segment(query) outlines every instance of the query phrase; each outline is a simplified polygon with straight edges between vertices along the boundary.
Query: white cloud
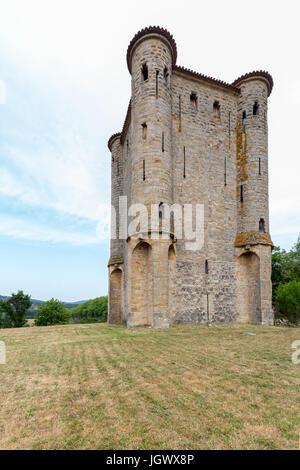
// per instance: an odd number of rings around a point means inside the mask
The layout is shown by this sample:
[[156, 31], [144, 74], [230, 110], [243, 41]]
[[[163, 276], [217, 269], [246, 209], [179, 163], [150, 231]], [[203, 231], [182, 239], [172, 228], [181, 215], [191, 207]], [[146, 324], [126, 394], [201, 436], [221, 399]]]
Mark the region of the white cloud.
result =
[[103, 183], [101, 163], [95, 151], [78, 136], [66, 132], [63, 136], [56, 135], [56, 147], [52, 148], [46, 142], [41, 142], [37, 151], [29, 153], [16, 147], [7, 147], [8, 162], [3, 163], [0, 169], [0, 194], [16, 197], [23, 203], [39, 207], [50, 208], [69, 215], [86, 218], [90, 220], [99, 221], [99, 205], [106, 201], [109, 185], [103, 188]]
[[84, 245], [99, 244], [101, 241], [97, 234], [96, 229], [88, 233], [84, 233], [81, 231], [76, 232], [75, 230], [72, 231], [62, 230], [38, 223], [33, 220], [10, 216], [0, 213], [0, 235], [21, 239], [38, 241], [56, 243], [68, 243], [74, 245]]

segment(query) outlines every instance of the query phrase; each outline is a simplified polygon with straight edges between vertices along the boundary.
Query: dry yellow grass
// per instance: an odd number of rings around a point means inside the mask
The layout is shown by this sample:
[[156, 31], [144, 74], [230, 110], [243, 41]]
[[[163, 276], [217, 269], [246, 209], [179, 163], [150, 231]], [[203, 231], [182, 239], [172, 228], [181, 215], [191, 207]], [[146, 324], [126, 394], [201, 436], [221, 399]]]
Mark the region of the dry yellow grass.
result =
[[[53, 327], [35, 327], [11, 330], [0, 330], [0, 340], [5, 341], [7, 349], [7, 365], [0, 365], [0, 449], [294, 449], [298, 447], [300, 396], [300, 367], [291, 363], [292, 342], [300, 339], [300, 329], [230, 325], [210, 327], [177, 326], [167, 330], [153, 330], [145, 328], [128, 330], [121, 326], [93, 325], [69, 325]], [[256, 337], [240, 334], [247, 331], [256, 332]]]

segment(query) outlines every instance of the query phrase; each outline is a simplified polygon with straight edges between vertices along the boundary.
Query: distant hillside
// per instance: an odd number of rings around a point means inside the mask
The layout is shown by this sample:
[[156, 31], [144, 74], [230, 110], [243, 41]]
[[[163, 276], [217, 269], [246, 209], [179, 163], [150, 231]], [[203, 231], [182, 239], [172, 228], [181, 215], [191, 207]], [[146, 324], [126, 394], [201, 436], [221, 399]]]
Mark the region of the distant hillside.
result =
[[72, 306], [67, 308], [72, 308], [78, 305], [88, 302], [88, 301], [92, 299], [85, 299], [87, 300], [82, 300], [74, 302], [68, 303], [66, 303], [66, 305], [70, 305]]
[[[32, 305], [28, 311], [27, 314], [27, 318], [33, 318], [38, 310], [38, 306], [46, 302], [41, 300], [35, 299], [31, 299]], [[71, 302], [63, 302], [68, 309], [72, 309], [79, 305], [83, 304], [89, 300], [79, 300], [81, 301]], [[8, 300], [10, 296], [4, 296], [0, 295], [0, 300]]]

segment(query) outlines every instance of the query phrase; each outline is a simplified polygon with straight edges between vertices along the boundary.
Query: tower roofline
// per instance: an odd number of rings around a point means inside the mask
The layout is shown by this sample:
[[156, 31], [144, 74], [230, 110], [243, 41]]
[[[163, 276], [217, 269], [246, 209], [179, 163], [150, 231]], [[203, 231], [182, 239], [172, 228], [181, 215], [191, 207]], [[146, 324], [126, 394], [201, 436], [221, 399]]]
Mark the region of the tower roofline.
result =
[[172, 56], [172, 65], [175, 66], [177, 58], [177, 48], [176, 43], [172, 35], [165, 29], [158, 26], [150, 26], [141, 30], [134, 36], [129, 45], [127, 51], [127, 63], [130, 74], [131, 72], [131, 59], [133, 51], [137, 44], [138, 43], [148, 36], [161, 36], [165, 41], [169, 45]]
[[194, 71], [181, 66], [174, 66], [172, 70], [178, 73], [210, 84], [216, 86], [220, 87], [224, 89], [230, 90], [238, 94], [240, 93], [240, 89], [233, 84], [230, 84], [223, 81]]
[[120, 137], [121, 143], [122, 146], [124, 144], [124, 140], [130, 124], [131, 118], [131, 101], [130, 99], [127, 111], [125, 120], [123, 126], [122, 131], [118, 133], [113, 134], [108, 141], [108, 147], [111, 152], [111, 147], [114, 140]]
[[117, 139], [120, 139], [121, 137], [121, 133], [116, 133], [112, 135], [108, 141], [108, 144], [107, 144], [110, 151], [112, 150], [112, 146], [113, 142]]
[[232, 83], [233, 86], [238, 87], [241, 83], [246, 81], [256, 79], [260, 79], [267, 83], [268, 89], [268, 95], [269, 97], [271, 93], [273, 88], [273, 84], [274, 84], [272, 76], [266, 71], [254, 71], [249, 73], [248, 73], [241, 76]]

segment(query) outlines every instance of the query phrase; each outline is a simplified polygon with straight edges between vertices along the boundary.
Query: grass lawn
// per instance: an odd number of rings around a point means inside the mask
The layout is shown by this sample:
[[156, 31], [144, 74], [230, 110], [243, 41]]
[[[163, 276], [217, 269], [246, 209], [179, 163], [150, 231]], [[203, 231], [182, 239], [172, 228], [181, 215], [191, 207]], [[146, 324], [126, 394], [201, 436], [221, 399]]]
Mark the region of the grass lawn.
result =
[[[264, 449], [297, 449], [299, 441], [300, 381], [300, 367], [291, 363], [292, 342], [300, 339], [300, 329], [273, 327], [226, 325], [209, 327], [176, 326], [166, 330], [138, 329], [95, 324], [86, 326], [74, 325], [0, 330], [0, 339], [6, 342], [8, 364], [0, 366], [0, 449]], [[240, 334], [247, 331], [255, 332], [256, 336]]]

